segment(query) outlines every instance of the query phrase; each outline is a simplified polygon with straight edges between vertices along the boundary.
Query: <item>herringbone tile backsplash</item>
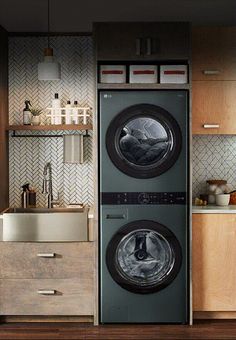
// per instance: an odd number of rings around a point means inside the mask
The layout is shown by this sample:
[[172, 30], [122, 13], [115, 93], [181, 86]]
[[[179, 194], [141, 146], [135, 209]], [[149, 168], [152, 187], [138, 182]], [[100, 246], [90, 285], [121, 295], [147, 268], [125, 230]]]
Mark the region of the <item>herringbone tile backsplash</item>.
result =
[[[37, 63], [43, 59], [43, 50], [47, 45], [47, 39], [42, 37], [11, 37], [9, 43], [9, 124], [22, 124], [24, 103], [26, 99], [30, 100], [35, 107], [44, 108], [50, 105], [55, 93], [59, 93], [63, 105], [69, 100], [77, 100], [82, 105], [88, 105], [95, 109], [94, 80], [93, 43], [91, 37], [55, 37], [51, 39], [51, 44], [54, 49], [55, 56], [61, 64], [62, 70], [62, 81], [50, 82], [37, 81]], [[53, 170], [53, 183], [54, 197], [59, 191], [60, 204], [77, 203], [83, 202], [92, 205], [94, 195], [93, 184], [93, 164], [92, 159], [93, 147], [92, 132], [90, 132], [91, 138], [85, 138], [85, 160], [83, 165], [71, 164], [63, 164], [63, 138], [9, 138], [10, 160], [10, 206], [15, 207], [20, 206], [21, 186], [27, 181], [37, 189], [37, 206], [46, 206], [46, 201], [45, 195], [41, 194], [43, 175], [43, 168], [46, 162], [51, 161]], [[205, 192], [207, 179], [226, 179], [232, 189], [236, 189], [236, 136], [193, 136], [193, 197]], [[61, 135], [66, 132], [49, 132], [49, 134]], [[32, 134], [43, 134], [43, 132], [32, 132]]]
[[[63, 105], [65, 105], [67, 100], [77, 100], [80, 105], [88, 105], [92, 107], [94, 112], [94, 78], [93, 44], [91, 37], [56, 37], [51, 39], [51, 44], [54, 49], [54, 53], [62, 68], [62, 77], [61, 81], [48, 82], [38, 81], [37, 76], [37, 63], [43, 59], [43, 50], [47, 45], [47, 39], [43, 37], [11, 37], [9, 43], [9, 124], [22, 124], [24, 103], [27, 98], [35, 107], [44, 108], [50, 106], [55, 93], [58, 93]], [[26, 181], [37, 189], [37, 206], [46, 206], [46, 198], [42, 193], [43, 169], [46, 162], [52, 162], [53, 180], [53, 191], [55, 199], [59, 191], [60, 205], [71, 203], [82, 203], [92, 204], [94, 195], [93, 170], [92, 156], [93, 152], [93, 135], [90, 131], [90, 138], [85, 138], [85, 145], [84, 149], [85, 159], [83, 164], [63, 164], [63, 138], [58, 137], [50, 138], [9, 138], [10, 164], [10, 206], [15, 207], [20, 206], [21, 187]], [[66, 132], [49, 132], [49, 134], [61, 135]], [[31, 132], [35, 135], [43, 134], [43, 132]], [[65, 133], [81, 133], [69, 131]]]
[[206, 180], [211, 179], [222, 179], [227, 180], [230, 189], [236, 189], [236, 136], [193, 136], [193, 153], [192, 157], [193, 159], [193, 197], [197, 196], [201, 193], [205, 193], [207, 188], [206, 184]]

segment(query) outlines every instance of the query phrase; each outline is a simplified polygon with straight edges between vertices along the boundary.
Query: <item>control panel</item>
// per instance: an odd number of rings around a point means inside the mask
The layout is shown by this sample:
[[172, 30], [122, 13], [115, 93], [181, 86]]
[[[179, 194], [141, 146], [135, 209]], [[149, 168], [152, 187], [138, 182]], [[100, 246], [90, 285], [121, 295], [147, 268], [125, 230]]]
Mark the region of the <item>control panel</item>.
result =
[[164, 204], [168, 205], [175, 204], [186, 204], [186, 192], [111, 192], [109, 193], [104, 191], [101, 195], [101, 203], [104, 205], [130, 205], [128, 204], [136, 205], [140, 204], [141, 205], [148, 205], [146, 204], [155, 205]]

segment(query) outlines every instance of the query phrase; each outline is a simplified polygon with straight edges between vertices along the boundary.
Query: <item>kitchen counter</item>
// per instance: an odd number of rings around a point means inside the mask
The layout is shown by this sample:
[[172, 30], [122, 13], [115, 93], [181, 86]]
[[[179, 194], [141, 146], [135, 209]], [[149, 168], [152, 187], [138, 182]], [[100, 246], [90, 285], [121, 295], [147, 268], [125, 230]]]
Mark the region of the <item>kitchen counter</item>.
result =
[[197, 214], [201, 213], [210, 214], [236, 214], [236, 205], [221, 206], [211, 205], [203, 206], [199, 206], [193, 205], [192, 208], [192, 213], [196, 213]]

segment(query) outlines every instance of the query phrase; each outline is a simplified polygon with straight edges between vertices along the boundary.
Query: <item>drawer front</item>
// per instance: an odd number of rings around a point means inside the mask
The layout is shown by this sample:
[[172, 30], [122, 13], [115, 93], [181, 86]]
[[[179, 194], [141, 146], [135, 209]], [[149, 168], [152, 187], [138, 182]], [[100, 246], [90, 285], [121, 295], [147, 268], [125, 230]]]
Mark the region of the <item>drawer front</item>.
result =
[[88, 277], [93, 272], [94, 264], [94, 244], [90, 242], [60, 243], [43, 243], [1, 242], [0, 245], [0, 278], [5, 279], [28, 279], [55, 278], [64, 279], [69, 278]]
[[14, 280], [10, 279], [6, 280], [0, 280], [0, 315], [83, 315], [94, 315], [93, 296], [93, 278], [91, 274], [87, 278], [67, 279], [62, 279], [56, 280], [50, 279], [38, 280], [36, 279], [32, 280], [28, 279]]

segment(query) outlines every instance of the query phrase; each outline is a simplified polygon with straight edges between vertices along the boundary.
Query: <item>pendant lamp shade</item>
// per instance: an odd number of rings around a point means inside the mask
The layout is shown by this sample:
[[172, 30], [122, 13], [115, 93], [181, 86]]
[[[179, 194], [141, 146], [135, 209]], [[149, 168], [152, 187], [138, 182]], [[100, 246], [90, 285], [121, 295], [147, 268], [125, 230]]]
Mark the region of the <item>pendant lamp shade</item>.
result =
[[53, 53], [53, 49], [51, 48], [45, 48], [44, 53], [44, 61], [39, 63], [38, 66], [38, 79], [41, 80], [45, 81], [56, 80], [60, 80], [61, 78], [61, 67], [60, 63], [59, 63], [54, 60]]
[[45, 81], [56, 80], [60, 80], [61, 78], [61, 67], [59, 63], [54, 60], [53, 54], [53, 50], [50, 46], [50, 0], [47, 1], [48, 7], [47, 13], [48, 25], [48, 44], [47, 48], [44, 49], [44, 60], [38, 64], [38, 79], [41, 80]]

